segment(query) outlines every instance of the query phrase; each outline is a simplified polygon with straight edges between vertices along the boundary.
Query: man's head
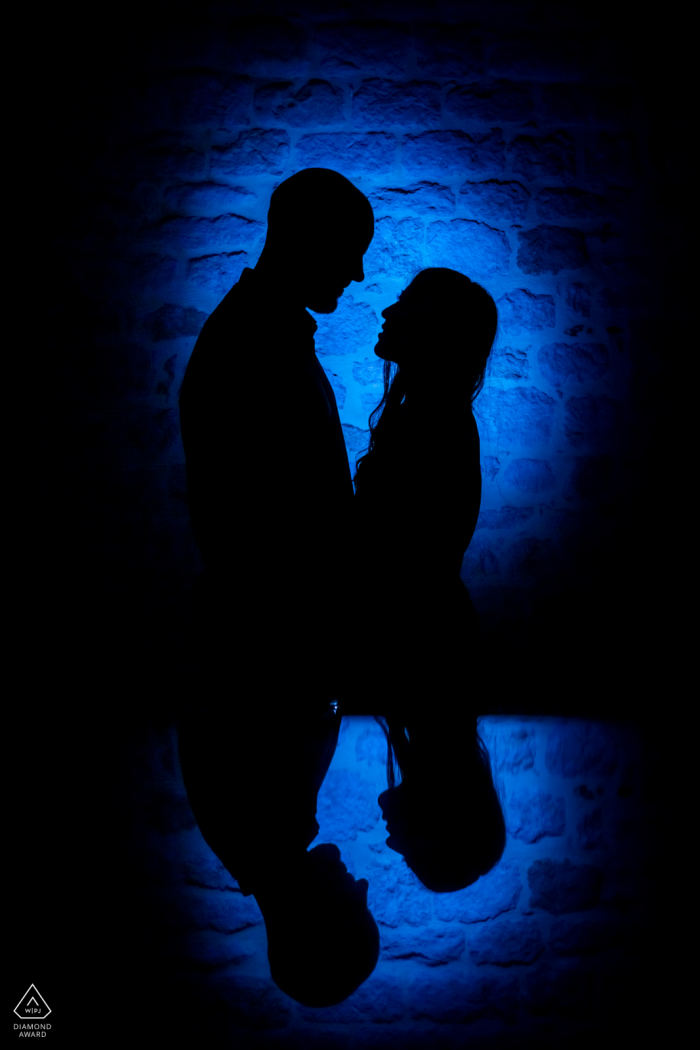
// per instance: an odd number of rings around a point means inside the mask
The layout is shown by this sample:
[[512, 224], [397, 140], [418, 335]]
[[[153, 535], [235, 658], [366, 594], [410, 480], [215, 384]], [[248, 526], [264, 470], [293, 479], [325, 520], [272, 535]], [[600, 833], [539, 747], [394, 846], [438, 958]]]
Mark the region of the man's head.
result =
[[364, 280], [362, 259], [372, 239], [374, 228], [372, 209], [366, 197], [345, 177], [330, 169], [310, 168], [296, 173], [278, 186], [272, 194], [268, 216], [268, 230], [264, 253], [267, 265], [273, 265], [276, 271], [283, 273], [292, 293], [303, 300], [303, 305], [317, 312], [329, 313], [335, 310], [339, 298], [350, 282]]

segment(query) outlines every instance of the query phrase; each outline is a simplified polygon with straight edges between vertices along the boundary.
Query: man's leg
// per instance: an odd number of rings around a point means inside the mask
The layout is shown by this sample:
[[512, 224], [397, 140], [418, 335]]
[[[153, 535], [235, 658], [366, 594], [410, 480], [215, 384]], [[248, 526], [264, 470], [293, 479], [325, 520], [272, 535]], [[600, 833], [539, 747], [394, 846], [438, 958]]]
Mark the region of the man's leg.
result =
[[293, 712], [276, 710], [270, 697], [247, 694], [245, 706], [234, 699], [189, 710], [180, 721], [180, 756], [183, 776], [193, 810], [204, 839], [242, 886], [243, 893], [251, 893], [256, 873], [267, 868], [282, 850], [291, 855], [306, 851], [318, 832], [316, 817], [317, 794], [333, 758], [341, 719], [328, 704], [325, 711]]
[[[208, 654], [190, 691], [191, 700], [180, 722], [180, 757], [184, 780], [195, 817], [206, 842], [240, 884], [242, 892], [255, 895], [266, 923], [271, 974], [279, 987], [296, 1000], [311, 1006], [331, 1005], [346, 999], [372, 972], [379, 956], [379, 932], [366, 904], [367, 880], [354, 881], [341, 862], [338, 848], [326, 844], [307, 850], [319, 830], [316, 815], [317, 795], [335, 751], [341, 719], [328, 701], [309, 697], [310, 689], [293, 691], [291, 684], [264, 674], [265, 663], [252, 658], [242, 670], [240, 658], [224, 667], [222, 633], [212, 647], [213, 632], [209, 632], [203, 651]], [[279, 649], [266, 662], [286, 670], [292, 662], [280, 657]]]

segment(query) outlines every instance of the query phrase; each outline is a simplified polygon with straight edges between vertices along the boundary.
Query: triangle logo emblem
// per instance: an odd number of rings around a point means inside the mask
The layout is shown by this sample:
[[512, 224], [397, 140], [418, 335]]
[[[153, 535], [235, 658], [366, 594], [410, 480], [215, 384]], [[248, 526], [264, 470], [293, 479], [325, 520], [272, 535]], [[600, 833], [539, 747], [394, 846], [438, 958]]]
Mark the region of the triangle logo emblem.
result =
[[14, 1009], [14, 1013], [19, 1017], [23, 1019], [40, 1020], [46, 1018], [51, 1013], [51, 1009], [43, 998], [34, 984], [31, 984], [17, 1005]]

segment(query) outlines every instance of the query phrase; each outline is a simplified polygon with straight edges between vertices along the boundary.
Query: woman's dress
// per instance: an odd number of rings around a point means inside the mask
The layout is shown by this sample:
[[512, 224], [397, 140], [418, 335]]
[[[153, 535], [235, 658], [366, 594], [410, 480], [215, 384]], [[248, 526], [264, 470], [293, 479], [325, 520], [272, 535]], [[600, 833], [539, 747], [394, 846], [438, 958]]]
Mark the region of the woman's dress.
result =
[[481, 496], [481, 482], [478, 427], [469, 408], [458, 419], [443, 407], [419, 408], [405, 400], [387, 424], [381, 438], [359, 467], [355, 500], [358, 569], [357, 574], [358, 618], [368, 629], [356, 650], [358, 674], [364, 679], [359, 688], [372, 695], [377, 715], [398, 705], [404, 713], [410, 708], [425, 709], [425, 705], [468, 706], [476, 662], [476, 619], [469, 595], [460, 578], [461, 563], [476, 526]]

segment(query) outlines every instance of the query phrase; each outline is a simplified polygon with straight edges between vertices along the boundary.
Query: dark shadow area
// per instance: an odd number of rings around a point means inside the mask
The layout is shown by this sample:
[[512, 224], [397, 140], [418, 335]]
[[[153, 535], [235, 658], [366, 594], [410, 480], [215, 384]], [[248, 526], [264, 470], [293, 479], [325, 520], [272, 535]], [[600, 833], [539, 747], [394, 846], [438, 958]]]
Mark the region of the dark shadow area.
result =
[[[134, 91], [134, 76], [160, 48], [164, 18], [172, 36], [194, 34], [201, 20], [184, 5], [141, 8], [137, 18], [127, 7], [105, 32], [96, 12], [91, 43], [63, 13], [45, 27], [32, 59], [37, 89], [20, 120], [31, 228], [12, 311], [19, 315], [20, 377], [10, 385], [31, 402], [20, 410], [18, 468], [10, 507], [19, 538], [11, 552], [16, 583], [10, 599], [13, 671], [10, 704], [11, 844], [14, 1002], [33, 981], [52, 1006], [53, 1035], [94, 1046], [93, 1015], [99, 1015], [98, 1039], [107, 1030], [133, 1038], [135, 1026], [158, 1040], [220, 1031], [194, 992], [179, 993], [176, 962], [163, 966], [162, 937], [141, 882], [141, 858], [131, 836], [134, 800], [128, 797], [129, 765], [145, 734], [174, 724], [182, 710], [182, 688], [199, 670], [191, 649], [190, 597], [180, 579], [163, 579], [145, 569], [140, 521], [125, 526], [118, 466], [123, 451], [110, 445], [105, 419], [118, 403], [116, 378], [105, 368], [96, 337], [107, 330], [129, 340], [129, 322], [112, 296], [99, 297], [65, 260], [80, 254], [99, 226], [100, 198], [93, 179], [96, 158], [109, 170], [115, 124], [114, 99]], [[625, 8], [618, 14], [606, 8], [592, 35], [617, 56], [641, 90], [649, 116], [654, 184], [650, 187], [649, 254], [658, 264], [659, 323], [634, 336], [636, 398], [651, 440], [632, 468], [637, 480], [621, 503], [611, 503], [615, 536], [588, 557], [586, 586], [564, 587], [524, 616], [498, 623], [487, 635], [469, 670], [479, 713], [518, 712], [626, 719], [641, 725], [648, 753], [647, 790], [658, 800], [653, 863], [648, 873], [649, 920], [641, 938], [639, 970], [610, 989], [595, 1036], [601, 1046], [657, 1033], [668, 1042], [676, 990], [666, 959], [674, 949], [669, 913], [676, 889], [678, 844], [686, 841], [676, 750], [659, 727], [662, 706], [678, 706], [679, 725], [685, 725], [686, 694], [677, 690], [679, 623], [686, 607], [677, 581], [685, 575], [686, 545], [677, 539], [680, 443], [676, 390], [686, 364], [678, 350], [689, 345], [691, 289], [687, 222], [679, 202], [693, 199], [687, 155], [690, 63], [683, 29], [645, 22]], [[544, 1045], [514, 1034], [508, 1046]], [[360, 630], [372, 639], [371, 616], [365, 615]]]

